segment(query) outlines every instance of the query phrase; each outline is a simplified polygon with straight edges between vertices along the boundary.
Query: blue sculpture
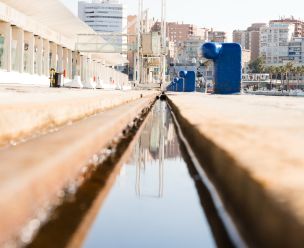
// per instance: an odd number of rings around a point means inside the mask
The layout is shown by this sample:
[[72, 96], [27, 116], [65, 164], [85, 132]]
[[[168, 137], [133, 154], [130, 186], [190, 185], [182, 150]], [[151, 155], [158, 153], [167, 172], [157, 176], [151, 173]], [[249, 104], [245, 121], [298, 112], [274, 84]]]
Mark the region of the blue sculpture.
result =
[[180, 92], [184, 92], [185, 88], [185, 86], [184, 82], [185, 82], [184, 78], [179, 78], [177, 82], [177, 91]]
[[195, 92], [196, 90], [196, 75], [194, 71], [181, 71], [180, 73], [180, 77], [184, 79], [184, 92]]
[[228, 94], [239, 93], [241, 89], [242, 71], [242, 50], [240, 45], [236, 43], [218, 43], [211, 42], [205, 43], [202, 47], [202, 51], [205, 58], [213, 60], [214, 64], [214, 77], [215, 83], [214, 94]]

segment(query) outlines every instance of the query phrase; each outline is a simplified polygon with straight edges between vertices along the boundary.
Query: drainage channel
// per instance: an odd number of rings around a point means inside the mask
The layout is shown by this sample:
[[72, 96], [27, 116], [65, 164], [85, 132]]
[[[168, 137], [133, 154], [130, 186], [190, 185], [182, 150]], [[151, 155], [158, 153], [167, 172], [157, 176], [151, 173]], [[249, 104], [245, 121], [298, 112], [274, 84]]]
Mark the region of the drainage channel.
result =
[[228, 247], [241, 246], [233, 231], [233, 227], [228, 225], [214, 198], [214, 193], [210, 189], [193, 161], [191, 154], [181, 136], [178, 124], [174, 122], [174, 118], [166, 101], [157, 101], [133, 140], [125, 140], [124, 144], [117, 148], [119, 158], [111, 158], [98, 168], [75, 196], [65, 200], [64, 204], [55, 211], [51, 219], [40, 231], [29, 247], [169, 247]]

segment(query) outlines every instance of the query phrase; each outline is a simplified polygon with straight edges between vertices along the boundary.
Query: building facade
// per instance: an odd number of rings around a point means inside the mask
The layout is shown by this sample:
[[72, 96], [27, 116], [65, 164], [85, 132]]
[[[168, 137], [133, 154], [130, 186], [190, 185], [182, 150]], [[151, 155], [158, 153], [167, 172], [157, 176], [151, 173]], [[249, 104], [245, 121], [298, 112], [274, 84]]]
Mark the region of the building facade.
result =
[[237, 30], [233, 31], [233, 42], [239, 43], [242, 47], [244, 49], [252, 51], [250, 52], [251, 56], [250, 60], [252, 61], [257, 59], [259, 57], [260, 51], [260, 29], [261, 27], [265, 27], [267, 25], [264, 23], [254, 23], [249, 27], [245, 30]]
[[263, 27], [260, 30], [260, 54], [265, 60], [266, 66], [273, 65], [282, 65], [288, 61], [289, 61], [289, 43], [292, 41], [295, 29], [294, 24], [282, 23], [275, 22], [277, 23], [270, 23], [269, 26]]
[[[121, 56], [112, 55], [108, 57], [92, 53], [84, 53], [76, 49], [78, 32], [82, 32], [91, 35], [97, 34], [89, 27], [72, 14], [68, 9], [59, 2], [50, 0], [38, 1], [30, 1], [33, 7], [29, 8], [17, 0], [4, 1], [0, 1], [0, 83], [15, 83], [49, 85], [50, 68], [52, 68], [64, 75], [64, 85], [76, 81], [87, 85], [100, 79], [107, 83], [113, 78], [124, 80], [128, 82], [124, 75], [115, 72], [111, 67], [116, 64], [116, 59], [120, 60]], [[61, 25], [58, 25], [57, 17], [61, 19]], [[58, 13], [56, 17], [52, 13]]]
[[212, 28], [208, 33], [208, 40], [212, 42], [227, 42], [227, 33], [222, 31], [214, 31]]
[[201, 49], [202, 45], [206, 42], [206, 40], [202, 40], [200, 36], [192, 36], [187, 40], [183, 41], [177, 48], [177, 55], [176, 53], [178, 63], [181, 64], [187, 65], [191, 64], [195, 64], [197, 60], [201, 57]]
[[[121, 3], [117, 0], [92, 0], [90, 1], [79, 1], [78, 6], [78, 14], [79, 18], [94, 30], [98, 33], [102, 34], [102, 37], [110, 43], [116, 48], [118, 52], [127, 53], [127, 15], [125, 5]], [[118, 34], [113, 36], [113, 33]]]
[[298, 38], [299, 37], [295, 38], [290, 42], [289, 43], [288, 52], [289, 60], [291, 61], [296, 65], [303, 65], [304, 63], [304, 37]]
[[304, 37], [304, 22], [301, 20], [293, 18], [295, 17], [292, 17], [288, 18], [281, 18], [277, 20], [271, 20], [270, 23], [280, 23], [293, 24], [294, 26], [294, 37], [300, 37], [298, 38]]

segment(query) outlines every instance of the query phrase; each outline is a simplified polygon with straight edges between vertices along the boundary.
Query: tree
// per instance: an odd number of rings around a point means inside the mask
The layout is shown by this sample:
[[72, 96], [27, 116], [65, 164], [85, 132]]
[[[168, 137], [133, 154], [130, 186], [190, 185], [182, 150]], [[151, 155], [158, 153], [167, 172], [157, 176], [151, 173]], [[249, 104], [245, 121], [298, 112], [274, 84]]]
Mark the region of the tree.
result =
[[266, 73], [267, 71], [270, 75], [270, 87], [272, 90], [272, 82], [273, 76], [276, 72], [276, 67], [272, 66], [270, 66], [266, 68]]
[[290, 88], [289, 81], [290, 80], [291, 72], [293, 72], [294, 68], [294, 64], [292, 62], [288, 62], [285, 66], [285, 70], [287, 82], [287, 89], [289, 92]]
[[286, 72], [286, 67], [282, 66], [280, 66], [278, 70], [279, 70], [279, 73], [281, 78], [281, 82], [282, 92], [284, 91], [284, 76]]
[[257, 59], [253, 61], [249, 64], [249, 68], [252, 73], [263, 73], [265, 70], [265, 63], [263, 57], [258, 57]]

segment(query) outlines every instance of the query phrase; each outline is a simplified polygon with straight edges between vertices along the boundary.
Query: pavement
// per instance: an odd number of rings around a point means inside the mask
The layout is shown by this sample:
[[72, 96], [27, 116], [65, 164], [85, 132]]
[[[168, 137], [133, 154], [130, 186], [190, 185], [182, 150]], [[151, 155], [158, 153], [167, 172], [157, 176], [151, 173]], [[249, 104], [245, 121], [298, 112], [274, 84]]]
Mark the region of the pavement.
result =
[[304, 98], [286, 97], [273, 97], [240, 95], [226, 96], [195, 94], [173, 94], [168, 95], [169, 101], [175, 112], [185, 134], [209, 175], [222, 190], [221, 194], [232, 215], [240, 217], [236, 222], [245, 236], [254, 238], [250, 241], [253, 246], [270, 247], [304, 247], [304, 157], [303, 153], [304, 141]]
[[[0, 247], [14, 240], [13, 245], [18, 244], [24, 245], [30, 242], [33, 234], [42, 224], [51, 207], [57, 205], [64, 195], [65, 190], [73, 192], [74, 188], [83, 181], [90, 165], [97, 163], [97, 154], [103, 151], [107, 151], [109, 145], [116, 142], [126, 128], [152, 104], [159, 93], [155, 91], [112, 91], [65, 89], [56, 89], [16, 86], [2, 86], [0, 88], [0, 138], [3, 145], [0, 151], [0, 217], [1, 221], [0, 230]], [[6, 144], [13, 139], [22, 141], [13, 145]]]
[[155, 91], [114, 91], [75, 89], [21, 86], [19, 85], [0, 85], [0, 147], [10, 144], [14, 144], [22, 142], [28, 139], [45, 133], [52, 129], [66, 125], [103, 111], [135, 100], [147, 96], [155, 95]]

